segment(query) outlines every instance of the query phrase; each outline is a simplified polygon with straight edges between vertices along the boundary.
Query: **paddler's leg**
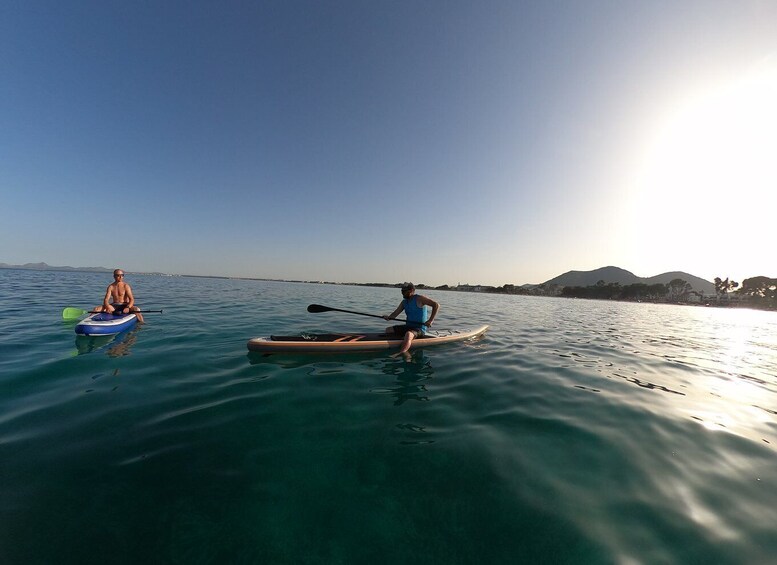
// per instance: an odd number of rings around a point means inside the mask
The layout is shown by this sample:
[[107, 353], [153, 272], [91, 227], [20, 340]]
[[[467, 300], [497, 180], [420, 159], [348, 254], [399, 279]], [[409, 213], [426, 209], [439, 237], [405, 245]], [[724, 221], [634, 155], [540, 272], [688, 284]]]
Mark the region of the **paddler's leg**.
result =
[[391, 337], [403, 335], [403, 333], [406, 327], [405, 325], [394, 325], [386, 328], [385, 332], [388, 338], [392, 338]]
[[132, 312], [136, 314], [139, 323], [144, 323], [144, 319], [141, 313], [141, 311], [137, 306], [133, 306], [131, 310]]
[[399, 353], [402, 354], [406, 353], [410, 348], [413, 340], [416, 336], [416, 330], [409, 329], [405, 332], [404, 337]]

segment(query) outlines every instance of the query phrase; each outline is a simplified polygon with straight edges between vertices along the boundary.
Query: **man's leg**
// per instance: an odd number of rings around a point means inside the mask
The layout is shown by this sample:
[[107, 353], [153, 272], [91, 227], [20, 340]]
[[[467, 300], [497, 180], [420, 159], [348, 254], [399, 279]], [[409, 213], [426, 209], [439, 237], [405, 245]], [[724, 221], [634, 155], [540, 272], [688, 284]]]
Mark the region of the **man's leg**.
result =
[[141, 311], [137, 306], [133, 306], [131, 310], [132, 312], [136, 314], [137, 318], [140, 323], [144, 323], [144, 319], [141, 313]]
[[406, 353], [410, 348], [413, 340], [416, 336], [415, 330], [409, 330], [405, 333], [402, 345], [399, 352], [401, 354]]

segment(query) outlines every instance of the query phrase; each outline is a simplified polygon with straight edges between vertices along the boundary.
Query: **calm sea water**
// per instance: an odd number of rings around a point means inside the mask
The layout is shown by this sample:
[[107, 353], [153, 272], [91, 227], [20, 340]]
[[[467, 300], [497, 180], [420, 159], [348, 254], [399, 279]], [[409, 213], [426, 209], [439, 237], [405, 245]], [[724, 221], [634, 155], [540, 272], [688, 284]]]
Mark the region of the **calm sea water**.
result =
[[61, 316], [63, 306], [91, 307], [99, 303], [110, 277], [96, 274], [0, 270], [0, 562], [5, 563], [696, 563], [774, 563], [777, 550], [777, 313], [752, 311], [428, 291], [443, 306], [436, 328], [491, 324], [485, 339], [416, 352], [407, 361], [385, 355], [253, 356], [245, 350], [248, 338], [276, 333], [381, 329], [382, 320], [337, 313], [308, 314], [309, 303], [380, 314], [390, 312], [401, 299], [398, 290], [235, 280], [127, 276], [142, 307], [165, 312], [147, 315], [147, 324], [113, 339], [78, 338]]

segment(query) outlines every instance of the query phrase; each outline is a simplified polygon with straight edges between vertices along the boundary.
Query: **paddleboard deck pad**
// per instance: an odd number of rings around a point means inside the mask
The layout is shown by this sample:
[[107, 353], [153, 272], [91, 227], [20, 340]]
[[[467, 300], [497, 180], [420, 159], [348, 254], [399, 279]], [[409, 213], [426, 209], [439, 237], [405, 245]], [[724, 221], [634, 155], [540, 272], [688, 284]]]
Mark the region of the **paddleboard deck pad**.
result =
[[[248, 350], [267, 353], [280, 352], [297, 353], [332, 352], [360, 352], [399, 349], [403, 338], [380, 333], [334, 333], [332, 334], [306, 334], [295, 336], [279, 336], [261, 337], [250, 339], [247, 344]], [[489, 326], [485, 325], [476, 328], [455, 330], [429, 330], [424, 336], [415, 338], [411, 345], [412, 349], [472, 339], [485, 333]]]
[[76, 334], [89, 336], [112, 335], [120, 333], [133, 327], [137, 322], [137, 317], [135, 313], [117, 315], [103, 312], [93, 314], [78, 323], [75, 327]]

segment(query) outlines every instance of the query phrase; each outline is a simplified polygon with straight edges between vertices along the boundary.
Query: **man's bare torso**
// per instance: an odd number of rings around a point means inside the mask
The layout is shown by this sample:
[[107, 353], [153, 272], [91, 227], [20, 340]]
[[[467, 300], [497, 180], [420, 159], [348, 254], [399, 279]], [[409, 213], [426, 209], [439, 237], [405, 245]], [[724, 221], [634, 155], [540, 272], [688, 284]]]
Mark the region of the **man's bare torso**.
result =
[[111, 303], [128, 303], [129, 299], [127, 291], [128, 284], [123, 282], [116, 283], [111, 283], [109, 286], [111, 298]]

